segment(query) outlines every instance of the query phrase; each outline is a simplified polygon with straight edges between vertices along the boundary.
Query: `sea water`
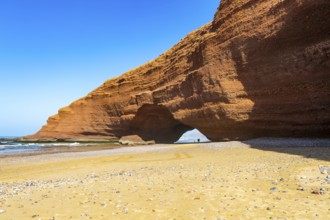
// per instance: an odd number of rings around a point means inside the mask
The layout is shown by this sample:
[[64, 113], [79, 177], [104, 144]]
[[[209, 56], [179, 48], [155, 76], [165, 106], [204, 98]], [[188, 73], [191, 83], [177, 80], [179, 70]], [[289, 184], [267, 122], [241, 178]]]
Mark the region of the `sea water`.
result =
[[9, 139], [7, 141], [6, 138], [14, 138], [16, 137], [0, 136], [0, 155], [11, 155], [15, 154], [28, 153], [40, 150], [43, 148], [49, 147], [68, 146], [76, 146], [81, 145], [78, 143], [26, 143], [16, 142]]

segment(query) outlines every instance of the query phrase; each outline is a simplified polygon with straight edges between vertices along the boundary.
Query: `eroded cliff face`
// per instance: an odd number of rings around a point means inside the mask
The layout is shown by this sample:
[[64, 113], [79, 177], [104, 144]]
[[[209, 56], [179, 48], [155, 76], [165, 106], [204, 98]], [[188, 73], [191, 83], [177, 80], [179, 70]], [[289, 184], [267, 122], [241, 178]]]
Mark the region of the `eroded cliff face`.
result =
[[159, 142], [174, 142], [187, 130], [197, 128], [211, 140], [243, 139], [262, 136], [330, 136], [330, 0], [222, 0], [212, 22], [191, 33], [171, 49], [154, 60], [128, 72], [119, 77], [109, 80], [85, 97], [74, 102], [69, 106], [59, 110], [58, 114], [49, 118], [46, 125], [36, 134], [28, 138], [49, 138], [119, 138], [126, 135], [138, 134], [145, 140], [153, 139]]

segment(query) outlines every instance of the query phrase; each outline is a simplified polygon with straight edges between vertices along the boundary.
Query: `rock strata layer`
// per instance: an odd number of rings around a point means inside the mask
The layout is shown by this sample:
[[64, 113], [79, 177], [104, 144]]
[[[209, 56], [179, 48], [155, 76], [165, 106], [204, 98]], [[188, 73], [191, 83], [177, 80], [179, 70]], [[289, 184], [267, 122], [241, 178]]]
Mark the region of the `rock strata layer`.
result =
[[138, 135], [145, 140], [154, 140], [158, 142], [175, 142], [185, 131], [196, 128], [211, 140], [215, 141], [233, 139], [243, 139], [264, 136], [330, 136], [330, 0], [222, 0], [212, 22], [191, 33], [172, 48], [154, 60], [128, 72], [119, 77], [109, 80], [86, 96], [59, 110], [58, 114], [49, 118], [46, 125], [36, 134], [28, 137], [37, 139], [62, 138], [116, 139], [128, 135]]

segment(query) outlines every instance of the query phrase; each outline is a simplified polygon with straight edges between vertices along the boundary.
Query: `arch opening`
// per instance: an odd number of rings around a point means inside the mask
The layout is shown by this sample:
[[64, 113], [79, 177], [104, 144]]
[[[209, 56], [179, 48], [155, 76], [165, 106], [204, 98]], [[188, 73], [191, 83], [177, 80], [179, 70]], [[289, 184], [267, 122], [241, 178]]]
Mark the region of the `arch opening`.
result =
[[144, 141], [148, 141], [153, 140], [157, 143], [173, 143], [179, 139], [186, 131], [193, 130], [193, 128], [189, 126], [183, 124], [174, 118], [172, 114], [166, 107], [162, 105], [149, 104], [145, 104], [139, 108], [137, 112], [130, 125], [130, 133], [139, 135]]
[[175, 142], [173, 143], [206, 143], [211, 142], [208, 138], [197, 129], [194, 129], [186, 132]]

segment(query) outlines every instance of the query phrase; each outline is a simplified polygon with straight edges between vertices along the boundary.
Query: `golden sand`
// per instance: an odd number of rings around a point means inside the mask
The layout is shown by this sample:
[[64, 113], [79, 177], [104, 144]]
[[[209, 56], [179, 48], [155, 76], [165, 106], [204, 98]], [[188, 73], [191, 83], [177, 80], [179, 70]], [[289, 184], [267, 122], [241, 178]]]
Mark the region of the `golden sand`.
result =
[[[129, 153], [117, 155], [105, 154], [100, 151], [96, 154], [70, 157], [66, 154], [48, 155], [42, 155], [20, 158], [0, 158], [0, 220], [15, 219], [161, 219], [300, 219], [330, 219], [330, 185], [323, 180], [330, 174], [320, 174], [319, 165], [330, 166], [330, 148], [313, 148], [311, 158], [306, 158], [301, 153], [287, 152], [280, 152], [264, 149], [255, 149], [246, 147], [228, 148], [217, 150], [207, 148], [206, 145], [177, 145], [169, 146], [169, 150], [157, 152]], [[324, 195], [311, 194], [311, 190], [323, 188]], [[305, 149], [295, 148], [296, 152], [301, 152]], [[296, 189], [300, 186], [304, 187], [305, 191]]]

